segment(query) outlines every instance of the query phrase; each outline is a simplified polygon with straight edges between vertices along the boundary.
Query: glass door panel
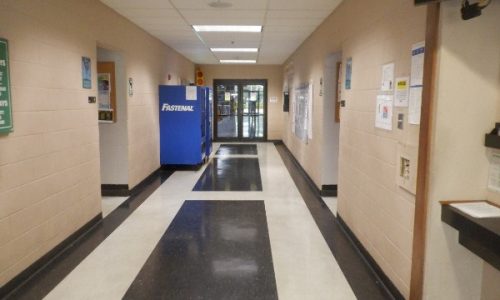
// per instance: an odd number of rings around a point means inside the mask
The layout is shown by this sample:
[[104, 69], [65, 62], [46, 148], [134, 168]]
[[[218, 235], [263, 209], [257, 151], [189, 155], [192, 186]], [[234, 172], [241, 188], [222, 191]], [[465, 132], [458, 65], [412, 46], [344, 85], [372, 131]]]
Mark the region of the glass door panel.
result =
[[217, 135], [218, 138], [238, 138], [239, 126], [239, 112], [239, 88], [237, 84], [220, 84], [216, 86], [216, 95], [217, 105], [215, 113], [216, 113]]
[[266, 80], [215, 80], [214, 85], [216, 104], [214, 111], [216, 113], [215, 122], [215, 138], [225, 140], [257, 140], [266, 138], [266, 112], [267, 84]]
[[242, 125], [242, 134], [243, 138], [247, 138], [254, 139], [264, 138], [264, 116], [265, 112], [264, 107], [264, 85], [257, 84], [259, 85], [242, 85]]

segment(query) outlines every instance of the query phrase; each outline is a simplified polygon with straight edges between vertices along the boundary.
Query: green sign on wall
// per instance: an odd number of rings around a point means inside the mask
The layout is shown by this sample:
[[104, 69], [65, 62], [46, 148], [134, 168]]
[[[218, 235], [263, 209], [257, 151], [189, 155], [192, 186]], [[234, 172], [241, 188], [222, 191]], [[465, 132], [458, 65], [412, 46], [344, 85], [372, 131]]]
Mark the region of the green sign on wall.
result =
[[11, 132], [13, 127], [12, 116], [11, 96], [9, 70], [9, 62], [8, 45], [8, 41], [4, 39], [0, 38], [0, 133], [7, 133]]

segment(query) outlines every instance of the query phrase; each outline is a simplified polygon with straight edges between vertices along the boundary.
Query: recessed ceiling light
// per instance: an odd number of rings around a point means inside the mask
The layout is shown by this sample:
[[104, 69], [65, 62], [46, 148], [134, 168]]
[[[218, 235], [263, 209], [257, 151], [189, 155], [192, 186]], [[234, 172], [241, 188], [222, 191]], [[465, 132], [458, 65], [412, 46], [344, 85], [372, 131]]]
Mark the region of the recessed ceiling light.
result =
[[193, 25], [193, 29], [198, 32], [261, 32], [262, 30], [262, 26], [244, 25]]
[[209, 49], [213, 52], [258, 52], [258, 48], [211, 48]]
[[256, 60], [220, 60], [220, 63], [225, 64], [255, 64], [256, 62]]

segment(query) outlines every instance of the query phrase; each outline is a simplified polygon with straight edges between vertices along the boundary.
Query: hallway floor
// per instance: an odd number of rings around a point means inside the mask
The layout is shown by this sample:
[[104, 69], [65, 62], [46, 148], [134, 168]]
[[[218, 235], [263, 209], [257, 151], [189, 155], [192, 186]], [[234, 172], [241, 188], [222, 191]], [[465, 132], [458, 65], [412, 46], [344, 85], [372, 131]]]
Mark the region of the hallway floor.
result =
[[[55, 262], [60, 270], [56, 272], [49, 268], [17, 291], [13, 298], [80, 299], [313, 299], [386, 299], [384, 294], [345, 237], [333, 239], [341, 234], [332, 211], [336, 209], [336, 198], [309, 200], [302, 196], [309, 191], [296, 183], [277, 146], [271, 143], [257, 143], [257, 154], [242, 154], [256, 151], [236, 151], [238, 146], [229, 146], [215, 154], [220, 146], [215, 143], [211, 161], [198, 171], [176, 171], [162, 183], [149, 187], [150, 193], [131, 209], [131, 199], [127, 200], [103, 219], [101, 227], [117, 223], [115, 227], [93, 229], [93, 246], [77, 245], [74, 251], [88, 247], [88, 254], [73, 255], [69, 254]], [[63, 266], [73, 263], [75, 268]], [[294, 171], [294, 177], [301, 175]]]

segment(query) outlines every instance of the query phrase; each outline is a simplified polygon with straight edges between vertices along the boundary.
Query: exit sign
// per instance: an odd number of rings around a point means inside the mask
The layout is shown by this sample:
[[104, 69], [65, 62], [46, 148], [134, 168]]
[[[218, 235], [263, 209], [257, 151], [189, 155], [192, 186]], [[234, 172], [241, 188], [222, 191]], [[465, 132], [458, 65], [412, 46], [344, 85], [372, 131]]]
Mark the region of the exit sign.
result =
[[0, 133], [8, 133], [12, 131], [13, 127], [12, 117], [11, 94], [10, 83], [9, 64], [8, 41], [4, 39], [0, 38]]

